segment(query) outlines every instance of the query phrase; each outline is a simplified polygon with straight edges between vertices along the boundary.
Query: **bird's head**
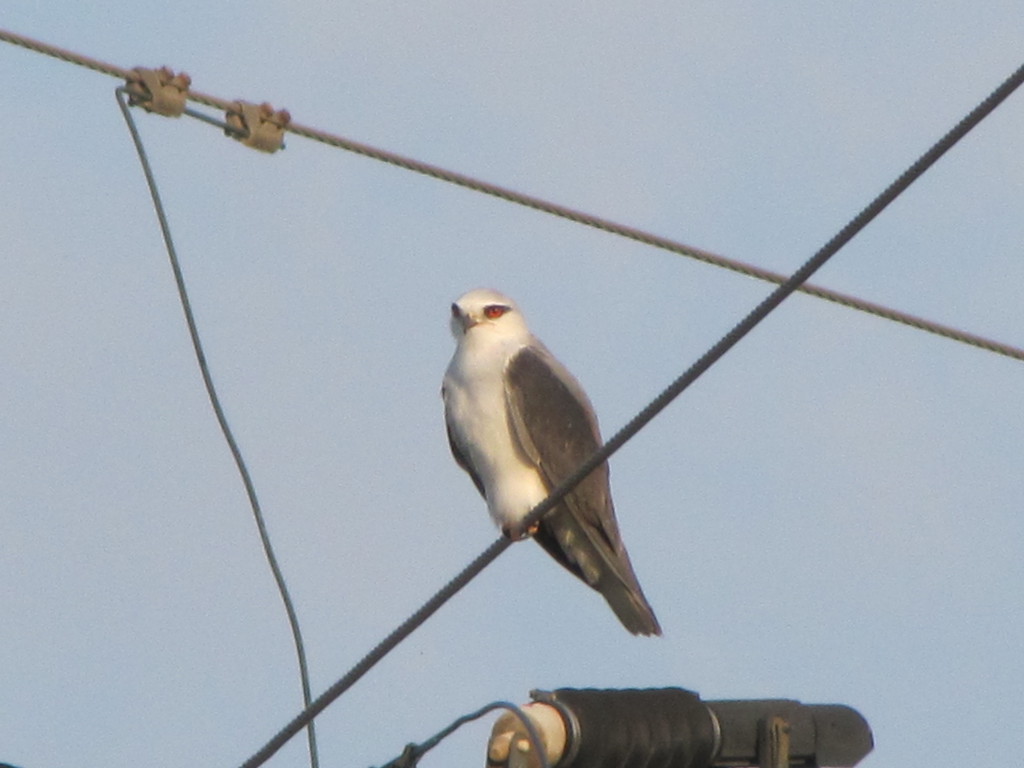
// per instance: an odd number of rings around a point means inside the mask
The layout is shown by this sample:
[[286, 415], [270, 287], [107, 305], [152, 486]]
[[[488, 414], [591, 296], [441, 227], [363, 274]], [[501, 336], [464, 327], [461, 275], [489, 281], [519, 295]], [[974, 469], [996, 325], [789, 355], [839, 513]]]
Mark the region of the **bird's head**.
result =
[[477, 289], [463, 295], [452, 304], [450, 326], [453, 335], [458, 343], [473, 329], [487, 329], [489, 333], [508, 338], [528, 337], [529, 331], [516, 303], [508, 297], [496, 291], [488, 289]]

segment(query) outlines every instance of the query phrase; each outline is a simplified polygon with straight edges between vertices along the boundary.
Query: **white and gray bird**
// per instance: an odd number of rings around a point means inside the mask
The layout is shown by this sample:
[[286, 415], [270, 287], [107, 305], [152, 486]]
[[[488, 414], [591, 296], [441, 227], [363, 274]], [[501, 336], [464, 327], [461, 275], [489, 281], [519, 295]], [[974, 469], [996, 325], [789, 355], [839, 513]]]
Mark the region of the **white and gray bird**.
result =
[[451, 305], [451, 329], [458, 345], [444, 377], [442, 392], [449, 443], [456, 462], [467, 472], [486, 501], [490, 515], [506, 536], [518, 539], [530, 534], [555, 560], [602, 595], [624, 626], [634, 634], [661, 635], [661, 628], [639, 585], [617, 527], [611, 495], [607, 462], [598, 467], [530, 530], [524, 530], [523, 520], [534, 507], [602, 445], [596, 415], [580, 384], [530, 331], [515, 302], [494, 290], [478, 289], [464, 295]]

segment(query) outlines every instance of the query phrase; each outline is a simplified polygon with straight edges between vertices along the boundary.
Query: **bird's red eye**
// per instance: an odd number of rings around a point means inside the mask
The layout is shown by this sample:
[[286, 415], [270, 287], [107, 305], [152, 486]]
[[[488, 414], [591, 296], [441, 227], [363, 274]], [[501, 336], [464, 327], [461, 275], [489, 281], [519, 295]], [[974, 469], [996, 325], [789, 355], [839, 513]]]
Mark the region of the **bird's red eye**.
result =
[[507, 312], [510, 308], [508, 306], [493, 304], [495, 305], [489, 305], [484, 308], [484, 315], [489, 319], [497, 319]]

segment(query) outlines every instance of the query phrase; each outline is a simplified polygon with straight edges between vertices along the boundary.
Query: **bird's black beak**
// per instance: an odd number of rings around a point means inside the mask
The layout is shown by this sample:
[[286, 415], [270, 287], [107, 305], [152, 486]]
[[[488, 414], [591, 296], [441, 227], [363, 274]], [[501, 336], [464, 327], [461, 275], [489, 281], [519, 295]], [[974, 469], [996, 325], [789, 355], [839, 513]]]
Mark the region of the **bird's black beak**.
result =
[[478, 323], [473, 319], [471, 315], [463, 313], [457, 304], [453, 303], [451, 306], [451, 313], [453, 326], [456, 322], [464, 334]]
[[465, 315], [456, 303], [451, 304], [451, 327], [454, 334], [458, 328], [456, 336], [463, 335], [475, 324], [469, 315]]

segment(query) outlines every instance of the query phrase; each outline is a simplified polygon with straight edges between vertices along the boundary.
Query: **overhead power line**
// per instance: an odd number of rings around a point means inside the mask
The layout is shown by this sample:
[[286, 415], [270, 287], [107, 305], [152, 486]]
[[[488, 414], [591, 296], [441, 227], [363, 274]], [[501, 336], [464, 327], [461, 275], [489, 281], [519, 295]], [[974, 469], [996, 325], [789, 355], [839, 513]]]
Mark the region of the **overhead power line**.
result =
[[[787, 279], [785, 275], [648, 232], [466, 175], [295, 122], [283, 126], [284, 131], [504, 200], [715, 266], [779, 285]], [[807, 283], [798, 288], [801, 292], [920, 330], [1024, 362], [1024, 349], [818, 285]], [[5, 30], [0, 29], [0, 40], [74, 64], [125, 80], [132, 76], [133, 71]], [[226, 112], [238, 112], [239, 102], [219, 98], [189, 88], [186, 99]], [[238, 129], [188, 109], [189, 116], [220, 126], [235, 134]]]
[[[561, 501], [577, 484], [608, 459], [778, 306], [843, 246], [877, 216], [945, 153], [1024, 82], [1024, 66], [1021, 66], [981, 103], [931, 147], [793, 274], [609, 440], [532, 510], [522, 522], [524, 529], [536, 522]], [[503, 537], [498, 539], [342, 677], [244, 763], [241, 768], [258, 768], [312, 720], [495, 559], [512, 543]]]

